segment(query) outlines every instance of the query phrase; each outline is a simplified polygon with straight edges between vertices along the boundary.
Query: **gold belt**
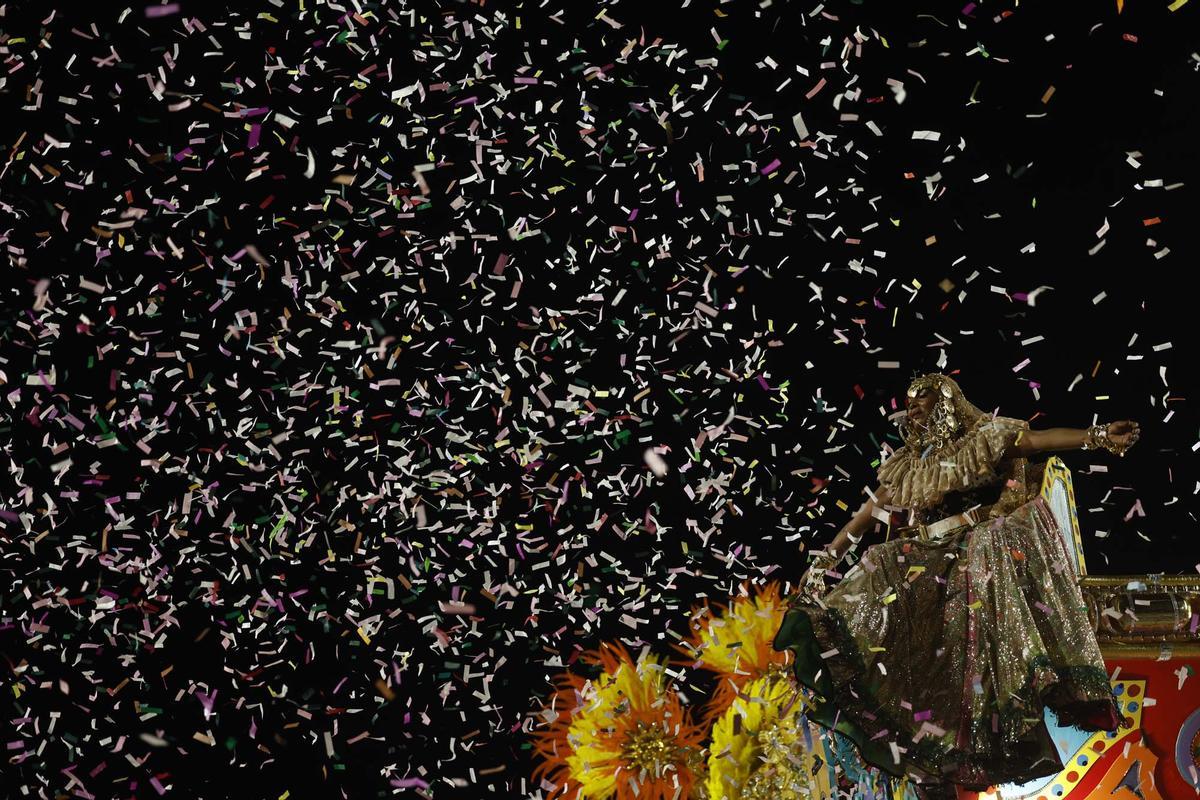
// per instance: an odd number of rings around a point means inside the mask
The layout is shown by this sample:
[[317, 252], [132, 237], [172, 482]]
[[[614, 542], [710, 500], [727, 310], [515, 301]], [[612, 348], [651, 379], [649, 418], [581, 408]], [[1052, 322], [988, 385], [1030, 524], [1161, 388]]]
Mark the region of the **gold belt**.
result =
[[901, 527], [898, 532], [903, 536], [915, 536], [924, 541], [939, 539], [951, 532], [963, 527], [975, 524], [984, 518], [980, 509], [974, 509], [966, 512], [950, 516], [932, 523]]

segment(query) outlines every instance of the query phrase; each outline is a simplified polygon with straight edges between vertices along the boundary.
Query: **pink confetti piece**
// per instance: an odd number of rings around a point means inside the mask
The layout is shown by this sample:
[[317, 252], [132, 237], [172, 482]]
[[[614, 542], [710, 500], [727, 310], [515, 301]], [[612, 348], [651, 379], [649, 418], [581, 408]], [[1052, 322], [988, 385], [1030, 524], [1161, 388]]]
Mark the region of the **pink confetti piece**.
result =
[[144, 11], [146, 18], [159, 18], [175, 14], [180, 11], [180, 3], [168, 3], [163, 5], [149, 6], [145, 7]]

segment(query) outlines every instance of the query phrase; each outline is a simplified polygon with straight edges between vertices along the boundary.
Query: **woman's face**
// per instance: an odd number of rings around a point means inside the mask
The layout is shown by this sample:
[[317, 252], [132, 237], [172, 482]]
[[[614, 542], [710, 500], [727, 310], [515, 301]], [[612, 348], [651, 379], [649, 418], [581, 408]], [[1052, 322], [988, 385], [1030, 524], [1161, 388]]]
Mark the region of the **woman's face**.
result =
[[906, 392], [906, 408], [909, 420], [918, 428], [922, 429], [926, 428], [936, 401], [935, 390], [931, 387], [926, 386], [917, 390], [915, 396]]

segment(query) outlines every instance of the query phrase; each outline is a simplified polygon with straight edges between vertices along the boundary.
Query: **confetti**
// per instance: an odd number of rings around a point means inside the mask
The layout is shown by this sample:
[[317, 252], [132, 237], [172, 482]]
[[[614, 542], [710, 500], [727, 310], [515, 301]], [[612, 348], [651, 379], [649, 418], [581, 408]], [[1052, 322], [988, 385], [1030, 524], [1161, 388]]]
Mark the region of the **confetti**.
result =
[[[1199, 424], [1189, 389], [1191, 295], [1163, 277], [1192, 264], [1188, 219], [1196, 203], [1171, 137], [1197, 138], [1184, 109], [1197, 80], [1182, 0], [1147, 10], [1132, 40], [1104, 25], [1080, 46], [1056, 39], [1033, 58], [1012, 24], [974, 2], [950, 9], [954, 21], [851, 4], [794, 14], [782, 4], [684, 3], [665, 19], [646, 3], [430, 6], [374, 1], [336, 4], [260, 2], [230, 9], [179, 1], [4, 18], [1, 93], [9, 112], [0, 154], [0, 239], [6, 258], [0, 345], [0, 420], [10, 457], [0, 501], [0, 645], [12, 661], [4, 690], [11, 745], [3, 782], [11, 796], [193, 797], [235, 780], [253, 797], [546, 796], [555, 788], [532, 778], [529, 740], [557, 672], [598, 677], [582, 654], [611, 639], [639, 654], [685, 636], [693, 604], [772, 579], [794, 582], [863, 501], [879, 462], [896, 449], [908, 373], [942, 368], [1015, 417], [1079, 427], [1124, 416], [1142, 421], [1144, 443], [1125, 459], [1063, 454], [1073, 472], [1090, 572], [1186, 571]], [[909, 568], [876, 609], [894, 615], [907, 593], [941, 588]], [[854, 558], [894, 533], [892, 514], [878, 513]], [[1049, 29], [1048, 10], [1019, 8], [1021, 31]], [[685, 693], [701, 697], [704, 681], [669, 663]], [[895, 672], [894, 654], [875, 652], [880, 673]], [[1075, 22], [1108, 22], [1111, 6]], [[1105, 123], [1072, 111], [1102, 107]]]
[[180, 12], [180, 3], [165, 3], [157, 6], [147, 6], [145, 9], [145, 16], [148, 18], [157, 18], [172, 15]]
[[652, 447], [644, 451], [644, 459], [647, 464], [655, 475], [661, 477], [665, 476], [669, 470], [667, 463]]

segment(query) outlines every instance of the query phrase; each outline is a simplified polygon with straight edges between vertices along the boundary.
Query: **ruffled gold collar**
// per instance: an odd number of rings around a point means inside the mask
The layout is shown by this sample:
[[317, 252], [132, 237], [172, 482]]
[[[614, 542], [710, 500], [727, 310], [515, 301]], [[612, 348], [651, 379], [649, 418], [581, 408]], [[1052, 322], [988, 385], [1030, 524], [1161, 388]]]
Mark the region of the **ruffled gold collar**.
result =
[[1023, 420], [999, 416], [985, 416], [978, 419], [967, 432], [937, 450], [925, 453], [913, 452], [906, 446], [899, 448], [879, 467], [878, 482], [890, 490], [892, 505], [913, 509], [931, 508], [941, 503], [945, 493], [976, 487], [1000, 479], [997, 467], [1022, 430], [1028, 430], [1029, 424]]

